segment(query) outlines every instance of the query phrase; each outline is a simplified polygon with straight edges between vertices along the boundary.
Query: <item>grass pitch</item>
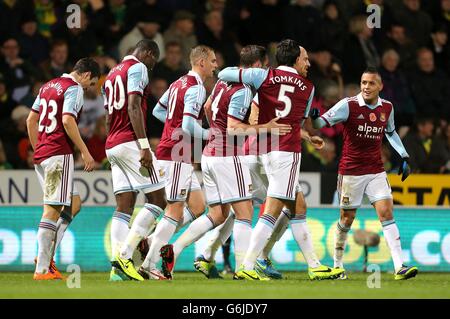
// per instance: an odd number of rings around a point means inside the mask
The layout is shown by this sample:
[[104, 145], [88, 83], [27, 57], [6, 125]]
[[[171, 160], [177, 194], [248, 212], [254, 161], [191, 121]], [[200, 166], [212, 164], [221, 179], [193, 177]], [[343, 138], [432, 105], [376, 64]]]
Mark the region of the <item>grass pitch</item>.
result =
[[2, 272], [0, 276], [0, 298], [138, 298], [165, 299], [230, 298], [241, 299], [252, 298], [263, 299], [344, 298], [450, 298], [450, 274], [438, 273], [419, 273], [417, 277], [406, 281], [394, 281], [392, 274], [381, 273], [381, 287], [369, 289], [367, 285], [367, 279], [372, 274], [356, 273], [349, 273], [349, 280], [342, 280], [310, 281], [305, 272], [284, 272], [284, 279], [266, 282], [234, 281], [229, 274], [222, 280], [209, 280], [199, 273], [175, 273], [174, 281], [152, 281], [138, 282], [134, 281], [120, 282], [108, 282], [109, 273], [81, 273], [81, 288], [68, 288], [66, 282], [61, 281], [37, 282], [32, 280], [32, 273], [8, 273]]

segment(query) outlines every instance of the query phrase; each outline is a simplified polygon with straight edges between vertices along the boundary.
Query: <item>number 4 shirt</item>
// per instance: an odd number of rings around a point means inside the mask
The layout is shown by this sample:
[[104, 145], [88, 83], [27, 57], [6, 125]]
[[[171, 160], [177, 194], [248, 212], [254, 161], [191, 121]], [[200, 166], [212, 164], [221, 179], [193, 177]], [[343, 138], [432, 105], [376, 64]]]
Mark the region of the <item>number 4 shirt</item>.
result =
[[83, 104], [83, 89], [70, 74], [63, 74], [61, 77], [53, 79], [42, 86], [36, 99], [32, 107], [32, 111], [39, 114], [38, 131], [38, 137], [36, 147], [35, 145], [34, 160], [35, 164], [39, 164], [46, 159], [58, 155], [62, 155], [73, 154], [73, 143], [70, 139], [65, 130], [62, 121], [63, 114], [72, 116], [78, 121]]

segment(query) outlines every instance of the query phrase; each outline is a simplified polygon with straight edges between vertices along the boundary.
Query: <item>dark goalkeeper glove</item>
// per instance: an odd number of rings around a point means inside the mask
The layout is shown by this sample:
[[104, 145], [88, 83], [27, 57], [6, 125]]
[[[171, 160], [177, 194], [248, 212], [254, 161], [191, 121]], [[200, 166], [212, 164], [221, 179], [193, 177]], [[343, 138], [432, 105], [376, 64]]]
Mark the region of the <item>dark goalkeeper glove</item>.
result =
[[320, 110], [316, 108], [312, 108], [314, 109], [311, 109], [311, 114], [310, 116], [312, 120], [316, 120], [320, 115]]
[[403, 182], [409, 175], [411, 170], [409, 164], [409, 159], [408, 157], [404, 157], [403, 159], [402, 157], [402, 162], [399, 169], [398, 174], [398, 175], [402, 175], [401, 181]]

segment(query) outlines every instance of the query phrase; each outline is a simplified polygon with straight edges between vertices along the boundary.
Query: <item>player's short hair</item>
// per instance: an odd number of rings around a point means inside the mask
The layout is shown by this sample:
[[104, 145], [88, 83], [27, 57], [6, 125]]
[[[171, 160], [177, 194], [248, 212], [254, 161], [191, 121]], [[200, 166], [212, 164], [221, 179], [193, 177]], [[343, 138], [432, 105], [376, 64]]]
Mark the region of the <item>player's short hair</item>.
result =
[[84, 72], [89, 72], [91, 73], [90, 78], [91, 79], [100, 77], [100, 69], [99, 65], [94, 59], [89, 57], [85, 57], [77, 61], [73, 69], [73, 71], [77, 72], [79, 74], [86, 73]]
[[299, 43], [297, 41], [289, 39], [287, 39], [282, 41], [277, 45], [276, 58], [278, 65], [293, 66], [296, 62], [297, 58], [299, 57], [301, 52]]
[[190, 56], [189, 55], [191, 67], [192, 66], [194, 65], [201, 59], [205, 59], [209, 56], [210, 52], [214, 52], [213, 49], [207, 46], [203, 45], [199, 45], [191, 49]]
[[240, 65], [246, 67], [248, 67], [259, 61], [263, 62], [266, 56], [267, 52], [265, 47], [257, 45], [248, 45], [244, 47], [243, 47], [240, 53]]
[[381, 82], [382, 82], [382, 80], [381, 75], [376, 67], [370, 66], [368, 67], [367, 67], [363, 73], [364, 74], [373, 74], [377, 75]]
[[376, 74], [380, 75], [379, 74], [379, 72], [377, 68], [375, 67], [370, 66], [368, 67], [367, 67], [363, 73]]
[[147, 51], [151, 51], [157, 60], [158, 60], [160, 55], [160, 51], [158, 46], [156, 42], [152, 40], [148, 39], [141, 39], [136, 45], [134, 49], [134, 51], [141, 52]]

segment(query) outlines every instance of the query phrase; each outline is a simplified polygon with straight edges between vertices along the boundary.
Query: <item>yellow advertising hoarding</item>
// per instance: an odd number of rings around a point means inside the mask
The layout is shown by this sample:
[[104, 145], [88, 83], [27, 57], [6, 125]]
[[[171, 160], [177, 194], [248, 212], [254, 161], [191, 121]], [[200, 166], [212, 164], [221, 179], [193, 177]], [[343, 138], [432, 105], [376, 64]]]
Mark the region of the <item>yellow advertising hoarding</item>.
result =
[[411, 174], [404, 182], [401, 182], [401, 176], [390, 174], [388, 176], [392, 188], [392, 192], [394, 199], [394, 203], [400, 205], [428, 205], [433, 206], [437, 205], [442, 206], [450, 206], [450, 175], [415, 174]]

